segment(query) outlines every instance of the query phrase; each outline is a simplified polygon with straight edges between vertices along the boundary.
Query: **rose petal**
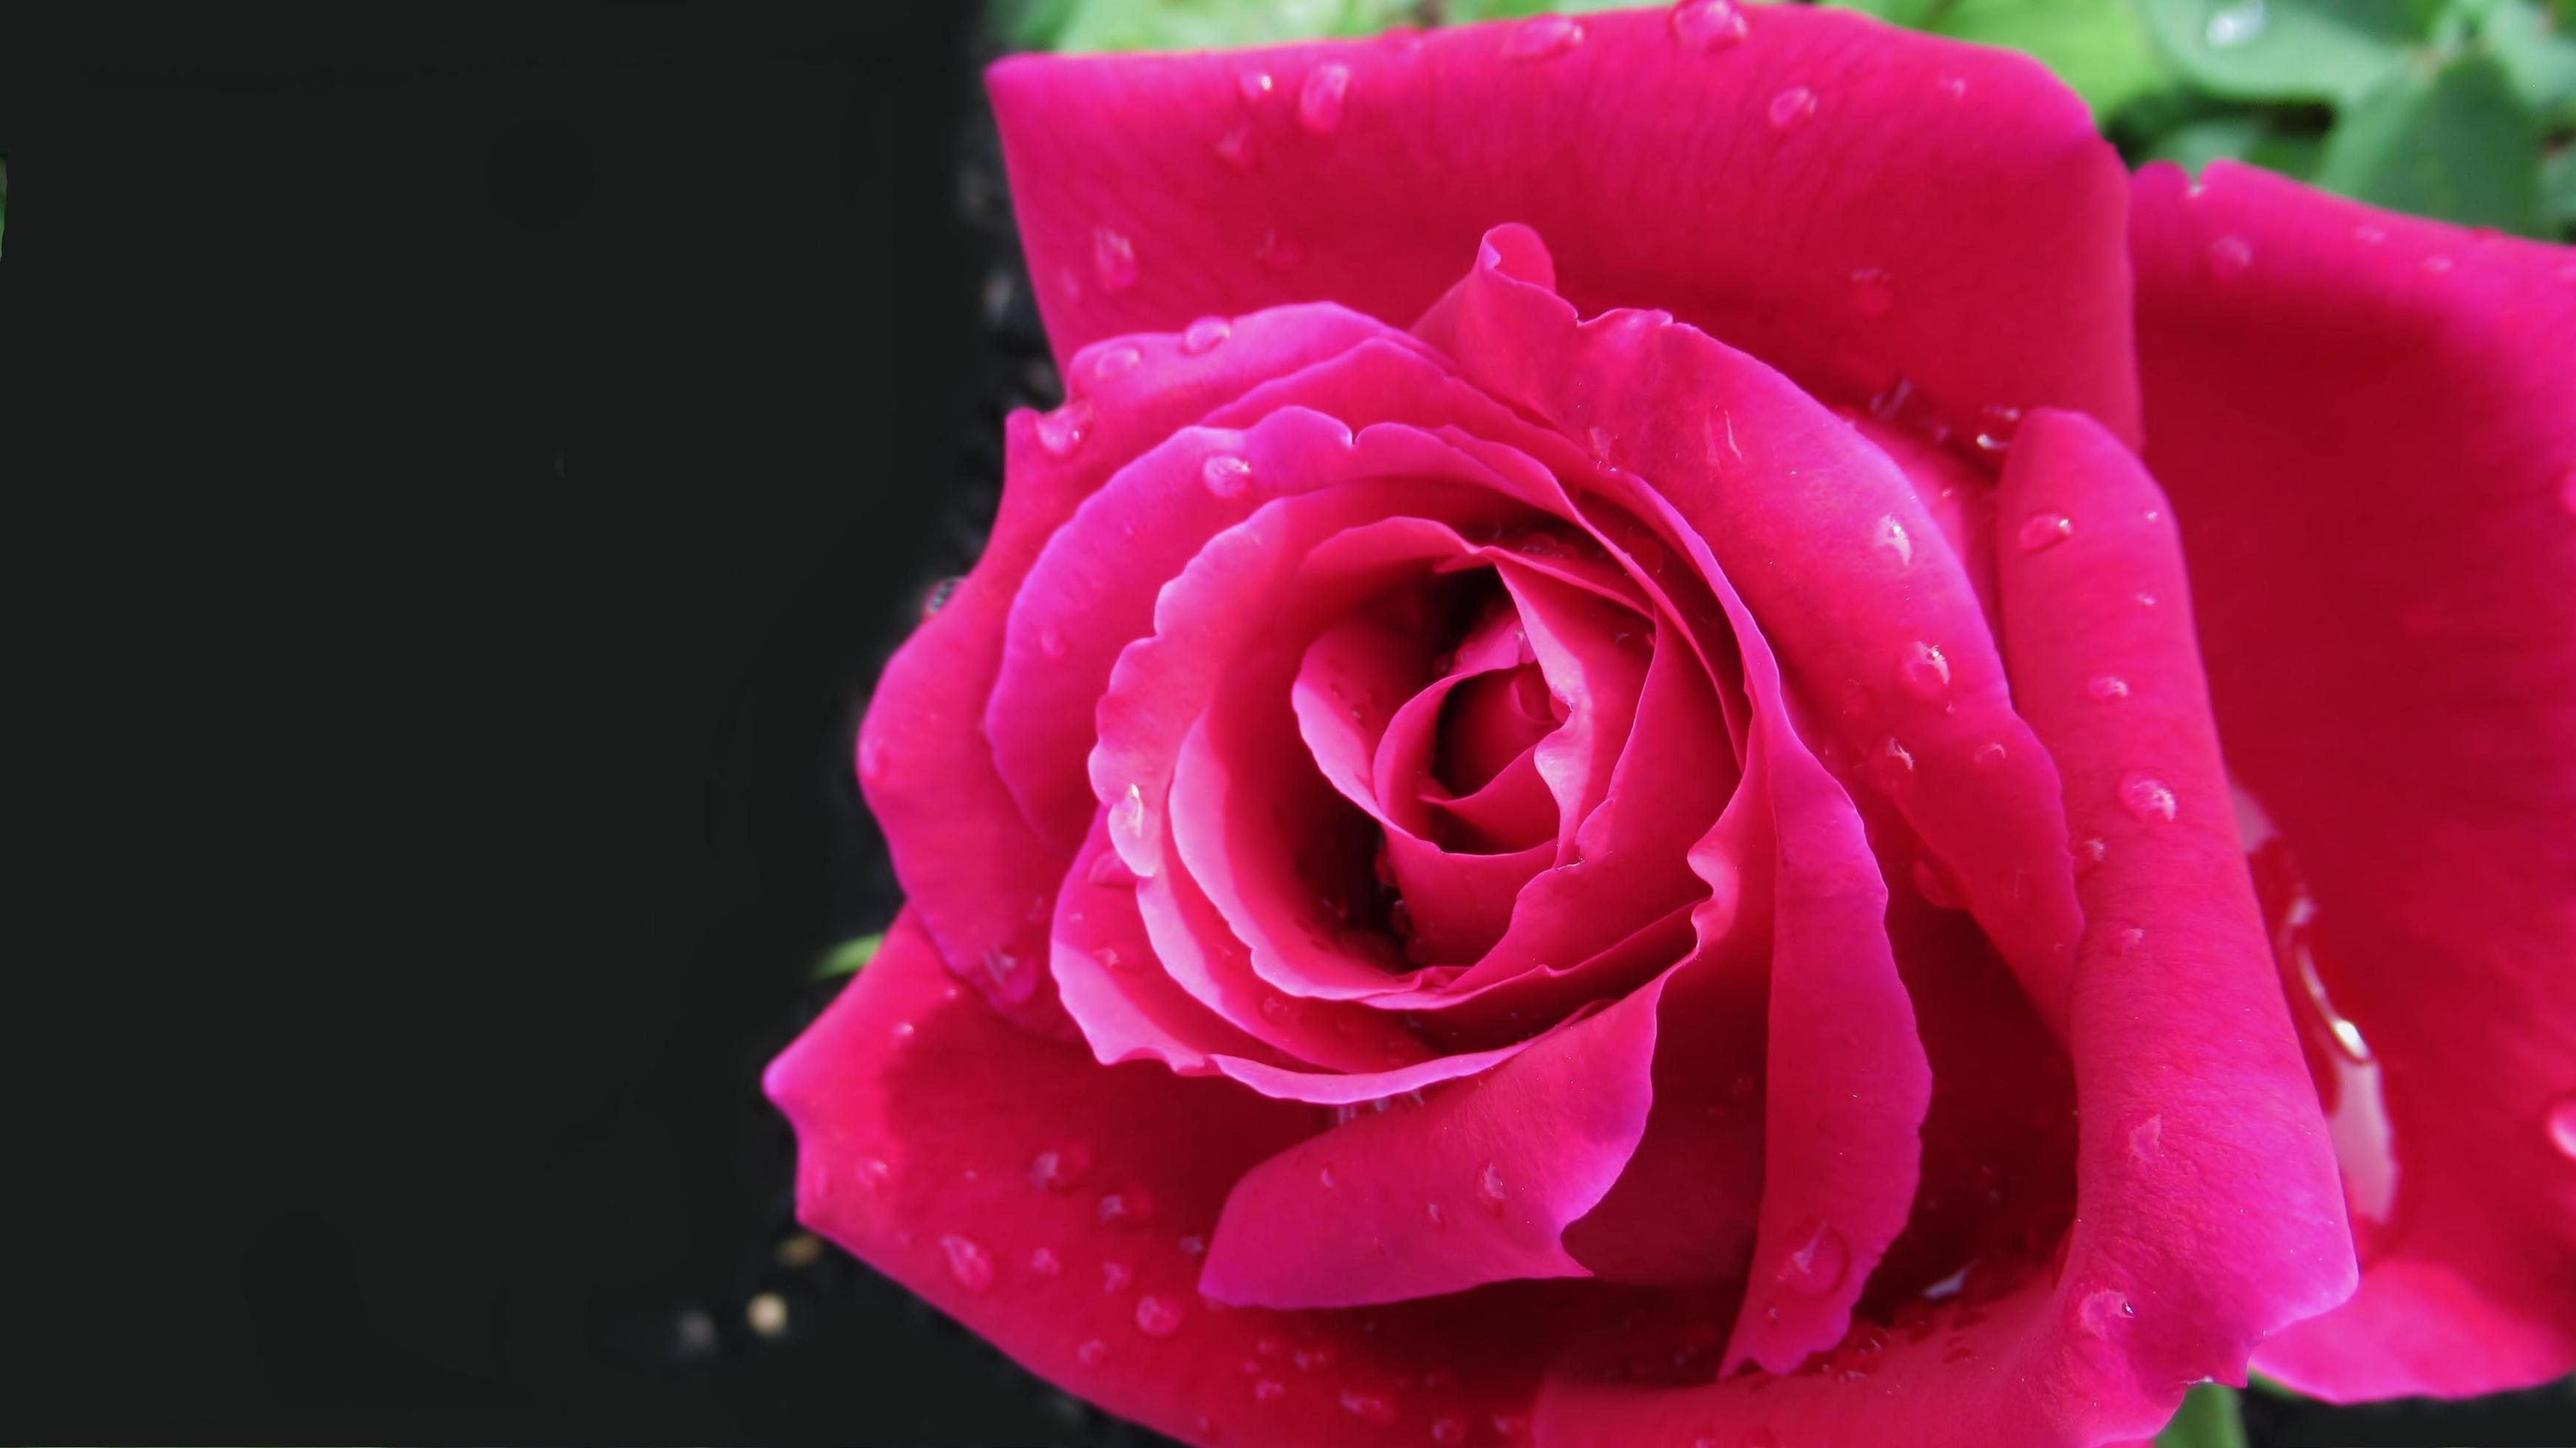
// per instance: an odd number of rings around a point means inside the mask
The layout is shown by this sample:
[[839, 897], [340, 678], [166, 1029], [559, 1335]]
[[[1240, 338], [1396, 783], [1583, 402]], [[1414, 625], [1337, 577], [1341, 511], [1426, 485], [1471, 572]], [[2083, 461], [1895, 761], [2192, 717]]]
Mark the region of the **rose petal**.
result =
[[[1545, 1286], [1512, 1287], [1365, 1314], [1220, 1311], [1197, 1295], [1192, 1240], [1206, 1235], [1228, 1188], [1255, 1161], [1312, 1132], [1314, 1108], [1268, 1101], [1229, 1082], [1177, 1081], [1156, 1066], [1099, 1067], [1076, 1046], [1032, 1039], [948, 984], [927, 938], [907, 913], [860, 977], [768, 1071], [765, 1087], [798, 1131], [798, 1217], [918, 1293], [1035, 1372], [1114, 1413], [1192, 1443], [1418, 1445], [1443, 1417], [1476, 1424], [1525, 1412], [1540, 1367], [1590, 1320], [1582, 1305]], [[1114, 1193], [1123, 1209], [1104, 1218], [1102, 1201]]]
[[[1587, 312], [1618, 304], [1656, 304], [1778, 364], [1802, 381], [1857, 401], [1903, 376], [1965, 417], [1987, 402], [2083, 407], [2131, 434], [2137, 416], [2123, 245], [2124, 173], [2079, 101], [2023, 56], [1880, 28], [1856, 15], [1784, 6], [1754, 9], [1741, 45], [1692, 47], [1659, 10], [1584, 16], [1580, 43], [1536, 63], [1513, 56], [1506, 29], [1464, 26], [1398, 42], [1327, 43], [1247, 52], [1005, 60], [988, 77], [1041, 308], [1061, 358], [1094, 338], [1297, 298], [1327, 297], [1404, 324], [1439, 297], [1488, 226], [1534, 224], [1562, 249], [1567, 292]], [[1134, 274], [1106, 287], [1093, 264], [1103, 235], [1133, 243]], [[1546, 156], [1586, 157], [1582, 165], [1532, 164]], [[1305, 102], [1308, 89], [1331, 89], [1331, 105]]]
[[2222, 162], [2191, 187], [2177, 170], [2152, 166], [2137, 179], [2133, 232], [2155, 469], [2177, 506], [2229, 768], [2276, 822], [2314, 894], [2317, 967], [2335, 1003], [2377, 1056], [2398, 1169], [2395, 1219], [2371, 1246], [2354, 1302], [2265, 1346], [2258, 1365], [2304, 1391], [2339, 1400], [2419, 1393], [2462, 1395], [2534, 1384], [2576, 1369], [2576, 1163], [2549, 1125], [2576, 1095], [2576, 993], [2565, 984], [2576, 926], [2576, 431], [2576, 252], [2394, 216]]

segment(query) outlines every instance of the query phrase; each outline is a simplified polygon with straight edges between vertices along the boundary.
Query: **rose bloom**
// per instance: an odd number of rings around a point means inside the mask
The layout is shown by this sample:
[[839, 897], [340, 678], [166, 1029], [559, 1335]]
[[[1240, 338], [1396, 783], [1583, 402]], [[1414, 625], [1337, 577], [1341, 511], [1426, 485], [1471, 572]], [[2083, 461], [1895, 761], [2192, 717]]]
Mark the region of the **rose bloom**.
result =
[[2261, 1371], [2329, 1399], [2489, 1391], [2576, 1366], [2576, 255], [2373, 211], [2246, 168], [2126, 173], [2077, 100], [2030, 61], [1820, 10], [1680, 7], [1228, 54], [1005, 60], [989, 76], [1030, 261], [1069, 400], [1008, 421], [1008, 483], [987, 554], [887, 667], [858, 739], [857, 768], [910, 900], [881, 953], [767, 1078], [800, 1136], [800, 1216], [1069, 1391], [1195, 1444], [2111, 1444], [2154, 1434], [2191, 1383]]

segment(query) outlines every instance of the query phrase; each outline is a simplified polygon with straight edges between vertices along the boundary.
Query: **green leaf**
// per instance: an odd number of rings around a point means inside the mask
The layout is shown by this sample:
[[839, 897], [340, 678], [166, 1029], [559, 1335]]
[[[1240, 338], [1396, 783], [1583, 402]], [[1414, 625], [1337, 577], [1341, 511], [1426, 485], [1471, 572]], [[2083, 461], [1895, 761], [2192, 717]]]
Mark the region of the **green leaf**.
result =
[[2237, 1391], [2222, 1384], [2211, 1382], [2198, 1385], [2189, 1390], [2174, 1418], [2155, 1439], [2156, 1448], [2246, 1448], [2247, 1440], [2240, 1421]]
[[2293, 1401], [2301, 1400], [2303, 1395], [2281, 1382], [2258, 1372], [2248, 1372], [2249, 1387], [2253, 1390], [2275, 1398]]
[[2550, 11], [2531, 0], [2501, 0], [2485, 12], [2479, 27], [2480, 40], [2502, 65], [2517, 95], [2551, 128], [2576, 127], [2576, 38], [2564, 25], [2554, 23]]
[[2185, 79], [2217, 96], [2256, 101], [2301, 100], [2340, 102], [2360, 99], [2405, 65], [2411, 49], [2429, 38], [2439, 11], [2424, 0], [2136, 0], [2152, 35]]
[[2324, 188], [2395, 210], [2531, 235], [2545, 234], [2540, 204], [2539, 125], [2492, 56], [2472, 51], [2429, 71], [2410, 69], [2393, 76], [2343, 113], [2327, 140], [2314, 182]]
[[857, 974], [868, 964], [884, 943], [885, 935], [880, 932], [851, 940], [829, 952], [812, 973], [811, 979], [820, 980]]
[[2196, 176], [2212, 161], [2223, 158], [2240, 161], [2303, 180], [2314, 175], [2321, 149], [2321, 137], [2284, 130], [2264, 114], [2249, 112], [2208, 117], [2167, 130], [2142, 152], [2141, 160], [2171, 160]]
[[1868, 13], [1900, 25], [1957, 39], [2021, 51], [2040, 61], [2087, 101], [2099, 121], [2140, 97], [2167, 88], [2174, 78], [2129, 0], [1827, 0], [1831, 4]]
[[1012, 49], [1053, 50], [1080, 0], [995, 0], [987, 13], [990, 30]]
[[2576, 230], [2576, 144], [2563, 145], [2543, 163], [2543, 207], [2548, 217], [2562, 232]]
[[1069, 16], [1054, 40], [1054, 49], [1077, 52], [1210, 49], [1373, 34], [1415, 18], [1415, 0], [1070, 0]]

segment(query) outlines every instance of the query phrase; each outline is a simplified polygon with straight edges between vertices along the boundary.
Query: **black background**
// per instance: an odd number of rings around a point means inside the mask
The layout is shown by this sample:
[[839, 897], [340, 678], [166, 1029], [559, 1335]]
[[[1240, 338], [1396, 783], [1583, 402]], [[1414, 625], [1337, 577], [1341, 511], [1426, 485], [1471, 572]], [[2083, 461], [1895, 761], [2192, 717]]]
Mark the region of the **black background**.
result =
[[[472, 12], [72, 12], [74, 26], [13, 13], [0, 47], [0, 135], [13, 187], [0, 274], [15, 822], [33, 860], [13, 873], [0, 1115], [0, 1437], [11, 1441], [1139, 1443], [843, 1259], [786, 1265], [786, 1134], [757, 1093], [758, 1069], [830, 991], [806, 978], [824, 948], [890, 917], [893, 885], [844, 767], [853, 710], [932, 579], [961, 567], [989, 510], [996, 409], [1047, 393], [976, 106], [970, 6], [884, 2], [827, 6], [633, 4]], [[2564, 1400], [2342, 1420], [2315, 1405], [2256, 1404], [2269, 1442], [2548, 1441]], [[780, 1293], [789, 1327], [772, 1340], [745, 1325], [754, 1294]]]

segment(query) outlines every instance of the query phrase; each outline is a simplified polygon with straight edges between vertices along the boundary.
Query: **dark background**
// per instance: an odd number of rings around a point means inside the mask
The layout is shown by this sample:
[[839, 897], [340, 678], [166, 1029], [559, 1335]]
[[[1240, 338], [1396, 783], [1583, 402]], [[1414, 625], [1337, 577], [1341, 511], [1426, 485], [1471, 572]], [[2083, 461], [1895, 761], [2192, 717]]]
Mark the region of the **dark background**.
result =
[[[977, 96], [972, 6], [887, 0], [866, 5], [622, 4], [388, 19], [373, 6], [249, 18], [209, 10], [13, 12], [0, 42], [0, 137], [13, 185], [0, 276], [0, 466], [8, 484], [13, 823], [37, 860], [15, 874], [0, 1028], [0, 1439], [11, 1441], [1140, 1443], [833, 1252], [810, 1261], [788, 1218], [789, 1141], [756, 1089], [759, 1068], [832, 991], [807, 977], [827, 946], [890, 919], [894, 889], [844, 763], [864, 687], [936, 578], [963, 568], [992, 505], [998, 409], [1051, 396]], [[2251, 1408], [2270, 1443], [2546, 1441], [2549, 1401], [2355, 1419], [2267, 1399]]]

